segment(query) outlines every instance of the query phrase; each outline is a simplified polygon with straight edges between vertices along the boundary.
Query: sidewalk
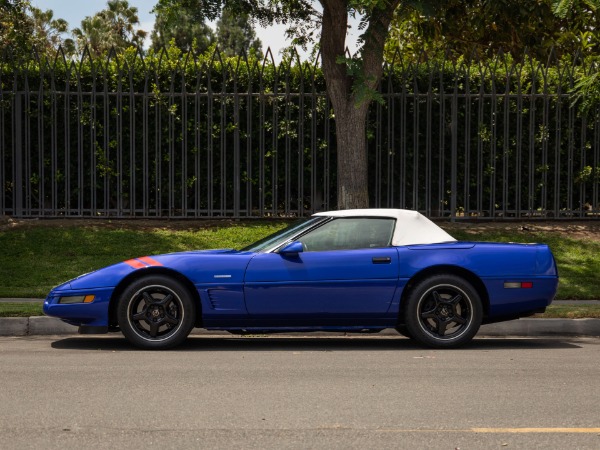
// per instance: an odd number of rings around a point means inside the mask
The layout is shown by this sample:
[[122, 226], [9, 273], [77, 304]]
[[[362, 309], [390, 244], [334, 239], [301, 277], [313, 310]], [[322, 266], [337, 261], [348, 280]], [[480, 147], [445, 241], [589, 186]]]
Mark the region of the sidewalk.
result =
[[[600, 319], [547, 319], [524, 318], [516, 320], [485, 325], [480, 330], [477, 336], [495, 336], [556, 337], [563, 336], [600, 337]], [[77, 327], [67, 324], [56, 318], [41, 316], [42, 317], [0, 318], [0, 336], [66, 335], [79, 333]], [[600, 305], [600, 300], [591, 300], [571, 301], [559, 300], [552, 303], [556, 305]], [[229, 333], [202, 329], [194, 329], [191, 335], [229, 335]], [[32, 302], [43, 302], [43, 299], [0, 298], [0, 302], [15, 302], [19, 303]], [[395, 330], [390, 329], [381, 331], [380, 335], [397, 335]], [[324, 332], [329, 336], [343, 336], [347, 333], [339, 332]], [[301, 333], [311, 335], [324, 334], [319, 333]]]

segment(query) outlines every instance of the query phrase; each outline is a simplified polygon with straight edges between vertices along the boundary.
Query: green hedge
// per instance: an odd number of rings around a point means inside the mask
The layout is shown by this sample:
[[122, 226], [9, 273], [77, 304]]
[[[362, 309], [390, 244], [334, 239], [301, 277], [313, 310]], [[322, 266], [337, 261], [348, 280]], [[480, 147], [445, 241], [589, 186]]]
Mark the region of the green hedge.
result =
[[[276, 65], [271, 59], [225, 58], [217, 52], [203, 56], [184, 55], [175, 49], [142, 55], [133, 50], [94, 61], [86, 54], [79, 60], [14, 60], [5, 54], [0, 61], [0, 160], [1, 213], [26, 215], [209, 216], [235, 216], [300, 215], [316, 209], [336, 207], [336, 151], [334, 117], [325, 92], [325, 81], [318, 65], [291, 59]], [[389, 61], [380, 87], [381, 101], [372, 104], [368, 130], [371, 206], [415, 208], [435, 217], [454, 215], [496, 217], [585, 217], [599, 208], [600, 151], [598, 110], [582, 108], [572, 94], [574, 85], [593, 70], [577, 61], [538, 62], [526, 57], [520, 62], [502, 54], [490, 61]]]

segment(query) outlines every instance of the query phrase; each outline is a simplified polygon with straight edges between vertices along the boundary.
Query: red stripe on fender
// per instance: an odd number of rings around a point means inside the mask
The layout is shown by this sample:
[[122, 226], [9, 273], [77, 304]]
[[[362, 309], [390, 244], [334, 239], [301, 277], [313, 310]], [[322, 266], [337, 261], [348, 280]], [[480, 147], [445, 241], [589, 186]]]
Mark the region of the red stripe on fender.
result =
[[135, 259], [131, 259], [123, 262], [129, 265], [135, 269], [138, 269], [146, 267], [146, 265], [140, 262]]
[[163, 265], [159, 262], [147, 256], [138, 258], [137, 259], [150, 266], [161, 266]]

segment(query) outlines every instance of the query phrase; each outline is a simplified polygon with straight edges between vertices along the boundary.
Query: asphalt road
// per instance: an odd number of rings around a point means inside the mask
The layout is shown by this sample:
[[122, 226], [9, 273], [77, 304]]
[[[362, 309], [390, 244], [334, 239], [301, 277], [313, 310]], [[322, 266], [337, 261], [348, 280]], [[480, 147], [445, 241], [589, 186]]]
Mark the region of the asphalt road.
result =
[[132, 349], [121, 336], [0, 337], [0, 445], [1, 449], [168, 448], [406, 448], [464, 449], [499, 448], [600, 448], [600, 339], [476, 339], [470, 347], [453, 351], [425, 350], [400, 337], [315, 338], [238, 338], [192, 337], [181, 349], [167, 352], [145, 352]]

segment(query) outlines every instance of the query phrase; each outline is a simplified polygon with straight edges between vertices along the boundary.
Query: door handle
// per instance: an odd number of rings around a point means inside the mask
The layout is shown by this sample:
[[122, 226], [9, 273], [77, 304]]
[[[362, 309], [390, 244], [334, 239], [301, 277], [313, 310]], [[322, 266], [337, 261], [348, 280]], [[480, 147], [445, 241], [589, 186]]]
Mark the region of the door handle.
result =
[[390, 264], [391, 262], [391, 257], [373, 257], [372, 259], [372, 263], [375, 264]]

